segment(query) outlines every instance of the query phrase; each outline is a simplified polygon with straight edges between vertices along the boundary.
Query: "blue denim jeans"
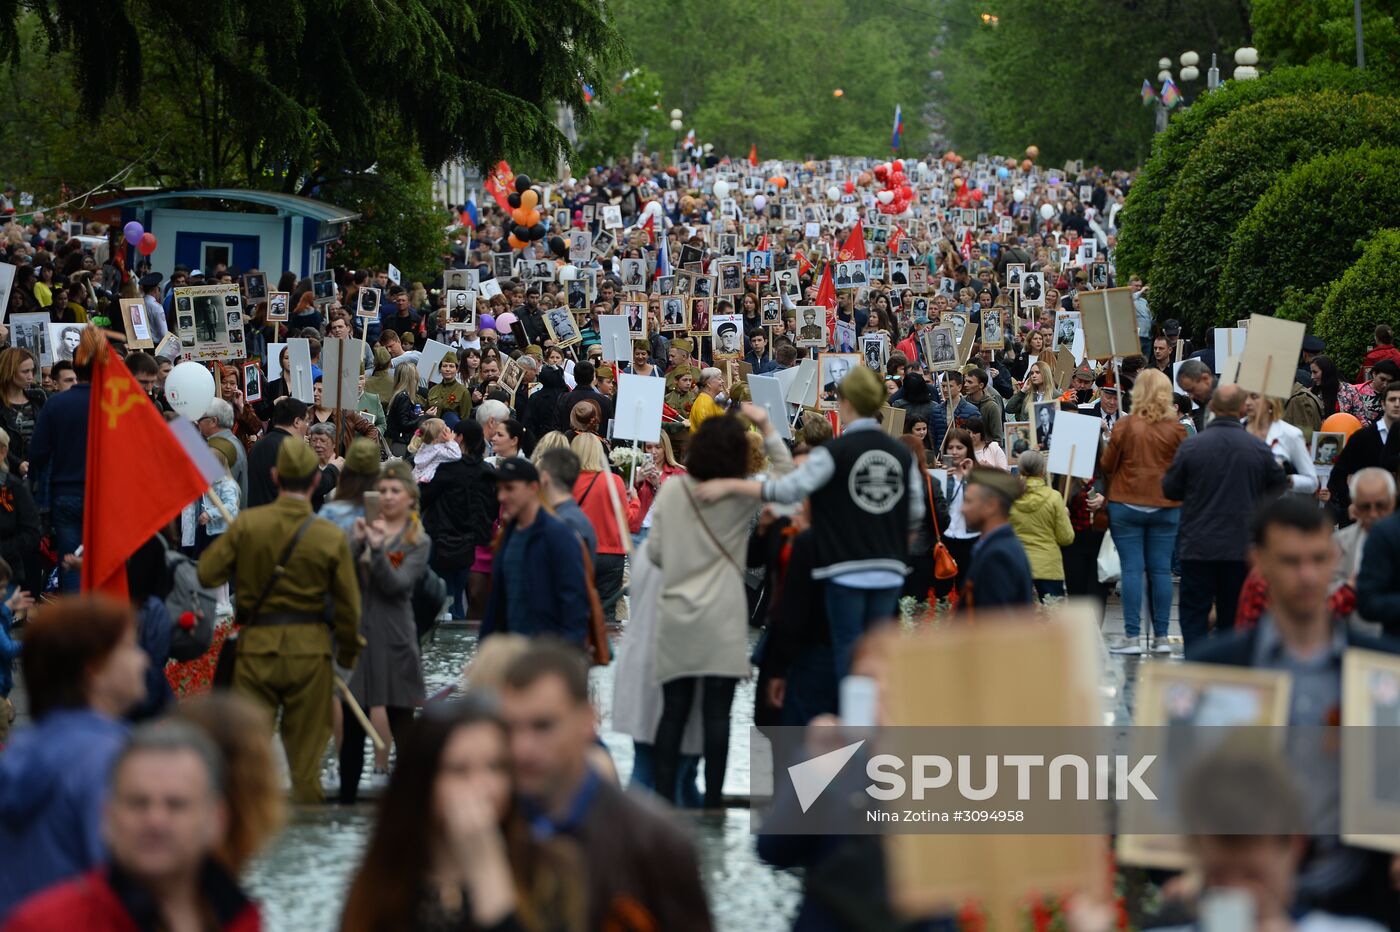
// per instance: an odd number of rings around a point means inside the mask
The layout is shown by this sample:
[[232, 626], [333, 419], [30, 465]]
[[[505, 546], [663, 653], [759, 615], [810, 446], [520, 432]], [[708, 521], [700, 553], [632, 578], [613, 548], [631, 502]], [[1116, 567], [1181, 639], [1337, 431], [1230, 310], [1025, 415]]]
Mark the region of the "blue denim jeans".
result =
[[821, 714], [837, 714], [839, 702], [838, 682], [834, 672], [834, 661], [831, 646], [813, 644], [801, 649], [794, 658], [788, 670], [784, 702], [781, 711], [779, 724], [786, 726], [804, 726], [813, 718]]
[[1137, 638], [1141, 631], [1144, 573], [1151, 576], [1152, 622], [1154, 635], [1159, 638], [1167, 637], [1172, 603], [1172, 565], [1179, 520], [1179, 507], [1161, 508], [1152, 512], [1141, 511], [1117, 502], [1110, 502], [1108, 506], [1111, 533], [1120, 558], [1122, 577], [1122, 600], [1126, 637]]
[[459, 621], [467, 619], [467, 607], [465, 593], [470, 571], [470, 564], [450, 571], [438, 571], [446, 586], [450, 600], [449, 612], [453, 620]]
[[63, 557], [74, 552], [83, 543], [84, 499], [82, 495], [55, 495], [52, 500], [51, 519], [60, 566], [59, 571], [59, 589], [65, 593], [77, 593], [80, 588], [80, 571], [63, 569], [62, 564]]
[[825, 603], [831, 632], [837, 683], [849, 673], [855, 644], [873, 622], [893, 619], [896, 615], [901, 587], [866, 589], [850, 587], [829, 581], [826, 586]]

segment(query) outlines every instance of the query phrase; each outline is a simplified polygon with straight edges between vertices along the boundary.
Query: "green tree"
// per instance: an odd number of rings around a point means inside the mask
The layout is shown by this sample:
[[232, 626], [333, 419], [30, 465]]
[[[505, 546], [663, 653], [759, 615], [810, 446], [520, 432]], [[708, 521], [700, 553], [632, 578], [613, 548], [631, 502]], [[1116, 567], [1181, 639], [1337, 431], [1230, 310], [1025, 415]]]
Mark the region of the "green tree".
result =
[[32, 11], [43, 25], [48, 54], [71, 51], [71, 77], [85, 116], [98, 119], [114, 101], [133, 108], [149, 92], [163, 88], [184, 104], [181, 115], [194, 119], [198, 135], [190, 142], [202, 150], [193, 173], [206, 183], [242, 183], [305, 192], [346, 171], [362, 171], [377, 162], [387, 147], [414, 147], [429, 168], [459, 157], [485, 165], [501, 157], [523, 156], [549, 163], [570, 152], [566, 138], [554, 125], [553, 106], [560, 101], [583, 111], [581, 79], [595, 85], [621, 47], [603, 5], [555, 0], [485, 0], [469, 5], [453, 0], [209, 0], [195, 5], [179, 0], [114, 0], [96, 5], [53, 0], [4, 0], [0, 5], [0, 53], [12, 64], [20, 62], [22, 21]]
[[416, 152], [408, 148], [387, 149], [384, 158], [369, 172], [351, 174], [329, 181], [316, 193], [327, 200], [360, 213], [360, 219], [350, 224], [344, 241], [334, 250], [333, 261], [353, 268], [370, 267], [381, 269], [392, 263], [399, 267], [405, 281], [431, 281], [442, 266], [441, 253], [445, 252], [443, 232], [445, 217], [433, 204], [431, 176], [423, 166]]
[[[1253, 0], [1251, 14], [1255, 43], [1266, 61], [1291, 64], [1334, 62], [1349, 66], [1355, 64], [1354, 0]], [[1392, 0], [1362, 0], [1362, 19], [1367, 68], [1373, 80], [1393, 85], [1400, 80], [1400, 31], [1396, 23], [1397, 4]]]
[[1400, 148], [1359, 147], [1316, 157], [1280, 177], [1239, 223], [1231, 240], [1219, 284], [1220, 314], [1230, 320], [1274, 312], [1292, 293], [1313, 291], [1342, 275], [1357, 257], [1359, 242], [1392, 223], [1400, 211]]
[[1177, 318], [1196, 331], [1238, 319], [1229, 308], [1215, 306], [1219, 277], [1233, 229], [1277, 178], [1313, 156], [1370, 142], [1380, 145], [1400, 145], [1400, 100], [1365, 94], [1352, 95], [1329, 90], [1313, 95], [1268, 100], [1236, 111], [1216, 123], [1182, 167], [1162, 219], [1150, 279], [1154, 308], [1159, 315]]
[[1208, 54], [1211, 50], [1230, 51], [1248, 37], [1248, 4], [1242, 0], [1139, 0], [1129, 6], [1109, 0], [949, 0], [936, 64], [943, 74], [935, 93], [953, 145], [961, 151], [1015, 154], [1034, 143], [1048, 165], [1078, 158], [1108, 167], [1131, 167], [1147, 156], [1154, 125], [1154, 113], [1140, 104], [1139, 91], [1143, 79], [1157, 74], [1157, 59], [1191, 49]]
[[1394, 298], [1400, 290], [1400, 229], [1390, 228], [1379, 231], [1367, 241], [1360, 257], [1327, 290], [1325, 300], [1313, 323], [1314, 332], [1327, 342], [1328, 352], [1347, 376], [1358, 371], [1371, 342], [1375, 326], [1384, 323], [1400, 331], [1400, 308]]
[[662, 106], [663, 97], [659, 78], [643, 66], [624, 71], [609, 88], [596, 88], [598, 95], [588, 106], [591, 111], [591, 127], [579, 140], [578, 155], [589, 166], [611, 163], [627, 155], [646, 136], [652, 148], [665, 149], [669, 143], [669, 108]]
[[1286, 67], [1267, 70], [1255, 81], [1229, 81], [1213, 92], [1198, 97], [1191, 106], [1174, 114], [1166, 130], [1155, 136], [1151, 155], [1131, 188], [1119, 221], [1120, 231], [1115, 259], [1120, 275], [1135, 274], [1148, 278], [1159, 235], [1161, 220], [1184, 165], [1216, 123], [1237, 110], [1268, 99], [1306, 94], [1329, 88], [1360, 93], [1368, 87], [1367, 77], [1354, 69], [1333, 64], [1304, 67]]
[[926, 137], [922, 114], [929, 99], [931, 54], [939, 24], [936, 17], [910, 17], [908, 9], [846, 0], [675, 0], [662, 4], [641, 0], [614, 0], [615, 21], [639, 63], [660, 77], [663, 90], [662, 110], [683, 109], [686, 127], [724, 153], [743, 156], [756, 143], [760, 157], [804, 158], [875, 153], [887, 148], [895, 106], [903, 106], [906, 151], [923, 151]]

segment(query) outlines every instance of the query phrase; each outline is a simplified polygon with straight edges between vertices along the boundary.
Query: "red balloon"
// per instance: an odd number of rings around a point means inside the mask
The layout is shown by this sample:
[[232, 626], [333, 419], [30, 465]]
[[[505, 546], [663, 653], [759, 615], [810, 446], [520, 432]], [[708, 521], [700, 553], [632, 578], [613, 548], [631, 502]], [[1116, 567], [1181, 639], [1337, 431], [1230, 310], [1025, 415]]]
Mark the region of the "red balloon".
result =
[[896, 170], [889, 175], [889, 184], [893, 187], [898, 187], [904, 184], [907, 178], [903, 171]]
[[875, 178], [883, 182], [886, 178], [888, 174], [888, 170], [885, 165], [882, 164], [875, 167], [873, 174], [874, 174]]
[[912, 199], [913, 195], [913, 191], [912, 187], [905, 183], [899, 190], [899, 196], [901, 196], [907, 201]]
[[144, 232], [137, 245], [138, 252], [144, 256], [150, 256], [156, 249], [158, 244], [155, 235], [149, 232]]
[[848, 179], [844, 184], [843, 189], [845, 194], [849, 195], [854, 193], [855, 189], [855, 183]]
[[891, 164], [895, 172], [904, 172], [904, 164], [902, 160], [898, 159]]

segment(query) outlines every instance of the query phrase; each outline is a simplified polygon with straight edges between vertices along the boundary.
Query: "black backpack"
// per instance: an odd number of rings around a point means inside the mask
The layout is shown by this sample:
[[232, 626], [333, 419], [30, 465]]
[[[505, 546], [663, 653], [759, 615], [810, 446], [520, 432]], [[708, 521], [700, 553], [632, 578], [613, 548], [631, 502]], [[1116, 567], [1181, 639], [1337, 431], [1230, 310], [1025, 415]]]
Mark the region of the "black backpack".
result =
[[423, 574], [419, 578], [414, 587], [411, 598], [411, 602], [416, 629], [421, 643], [435, 628], [448, 597], [447, 586], [443, 579], [429, 567], [425, 566]]

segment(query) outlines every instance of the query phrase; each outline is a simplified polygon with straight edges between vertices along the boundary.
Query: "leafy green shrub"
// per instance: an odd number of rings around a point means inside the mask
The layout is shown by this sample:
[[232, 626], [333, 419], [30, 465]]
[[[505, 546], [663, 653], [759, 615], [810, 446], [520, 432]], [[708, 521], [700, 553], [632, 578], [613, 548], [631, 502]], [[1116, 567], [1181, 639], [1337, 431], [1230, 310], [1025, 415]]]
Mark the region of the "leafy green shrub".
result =
[[1273, 314], [1283, 302], [1289, 288], [1306, 291], [1322, 286], [1341, 276], [1359, 254], [1358, 242], [1392, 223], [1400, 212], [1400, 148], [1359, 147], [1316, 157], [1281, 177], [1259, 200], [1234, 230], [1220, 282], [1219, 307], [1222, 319], [1234, 320], [1254, 313]]
[[1329, 88], [1353, 93], [1369, 90], [1365, 74], [1337, 64], [1325, 64], [1270, 69], [1253, 81], [1229, 81], [1213, 92], [1200, 96], [1191, 106], [1174, 114], [1166, 130], [1155, 137], [1151, 156], [1133, 184], [1119, 220], [1120, 231], [1115, 259], [1120, 280], [1137, 273], [1146, 278], [1151, 268], [1159, 234], [1159, 225], [1182, 167], [1216, 122], [1240, 109], [1268, 99], [1306, 94]]
[[1382, 229], [1367, 241], [1360, 257], [1328, 289], [1323, 305], [1314, 322], [1313, 331], [1327, 342], [1329, 355], [1333, 357], [1344, 374], [1350, 375], [1358, 372], [1377, 324], [1385, 323], [1400, 331], [1400, 305], [1395, 298], [1400, 292], [1400, 229]]
[[1379, 145], [1400, 145], [1400, 99], [1364, 94], [1351, 95], [1329, 90], [1306, 96], [1272, 99], [1238, 110], [1216, 123], [1183, 166], [1162, 219], [1150, 281], [1157, 314], [1180, 319], [1189, 330], [1199, 331], [1231, 316], [1216, 308], [1216, 296], [1226, 248], [1234, 227], [1279, 176], [1314, 156], [1372, 142]]

